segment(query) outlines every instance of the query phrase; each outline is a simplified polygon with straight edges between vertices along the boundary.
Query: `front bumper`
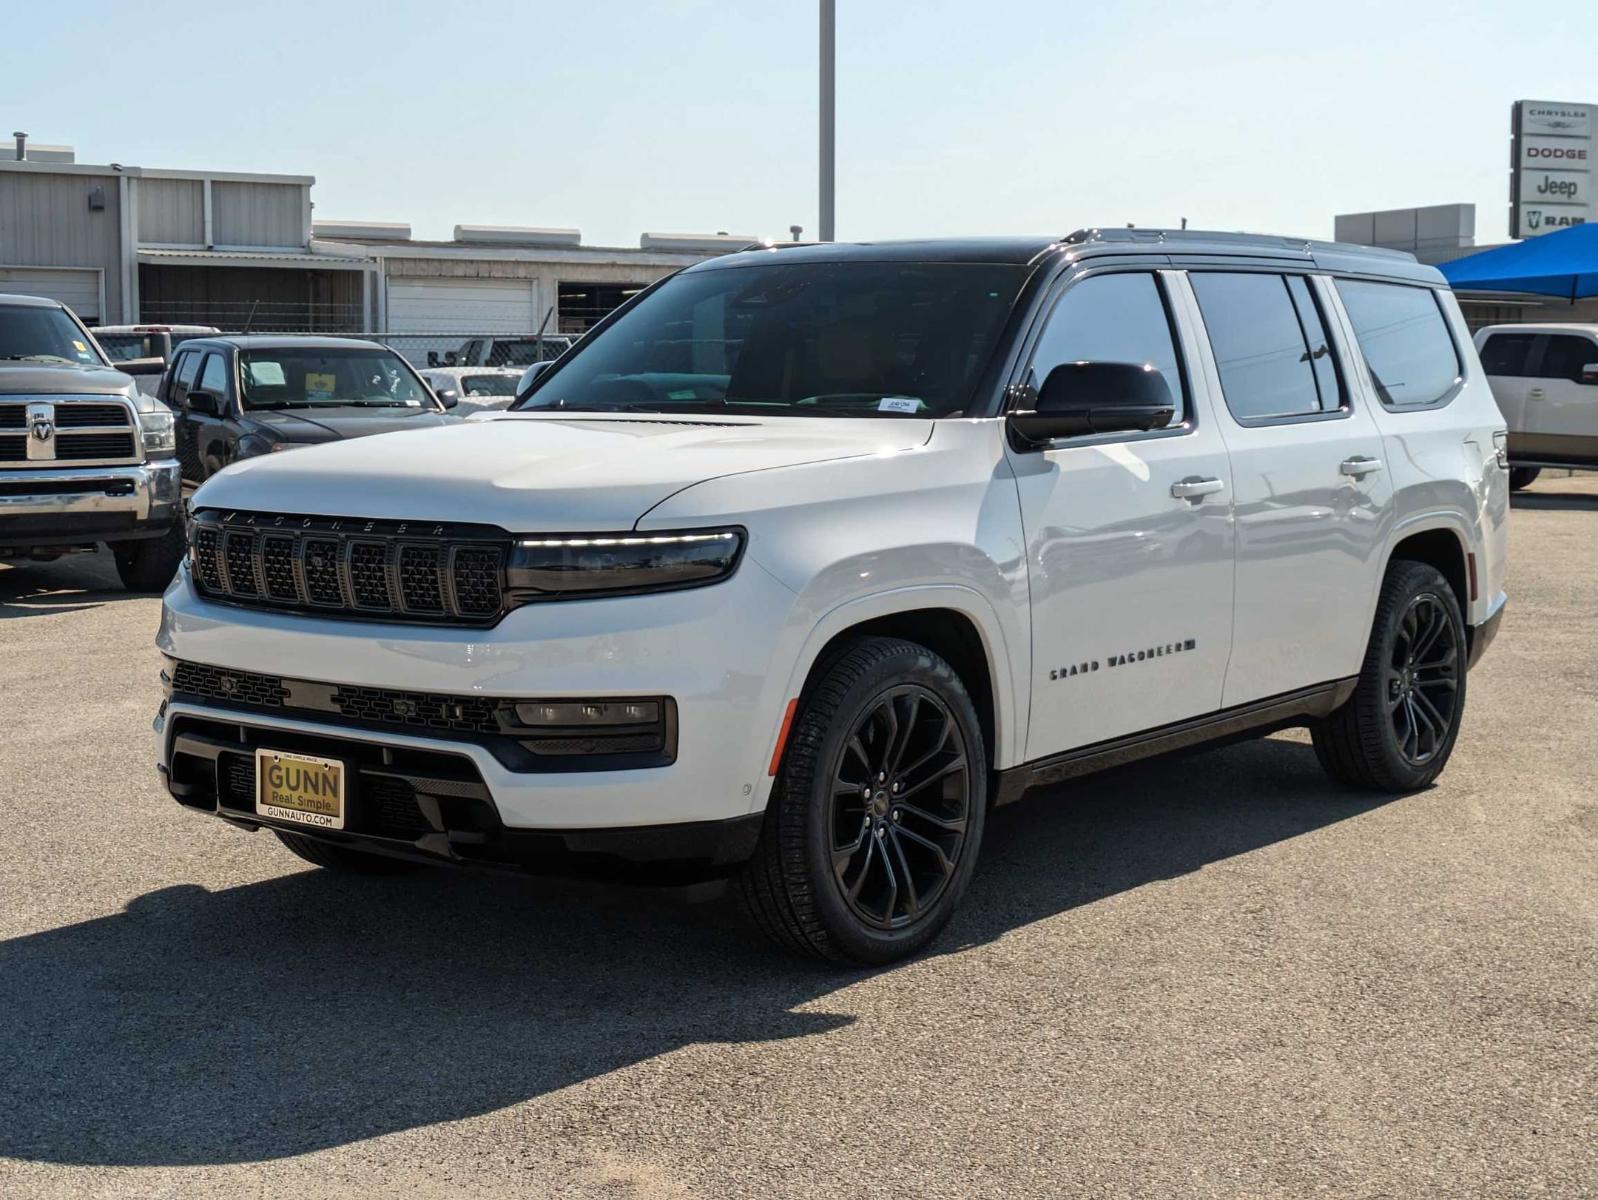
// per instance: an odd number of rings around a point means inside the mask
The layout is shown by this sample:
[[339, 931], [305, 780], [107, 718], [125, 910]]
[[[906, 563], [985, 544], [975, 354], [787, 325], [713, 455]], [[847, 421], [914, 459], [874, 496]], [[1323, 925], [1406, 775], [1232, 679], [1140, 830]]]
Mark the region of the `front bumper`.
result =
[[190, 663], [328, 685], [525, 701], [581, 701], [606, 697], [669, 697], [675, 714], [671, 762], [621, 766], [595, 761], [595, 770], [522, 762], [499, 741], [424, 729], [397, 729], [288, 707], [246, 708], [176, 692], [158, 720], [158, 762], [172, 774], [176, 735], [189, 725], [208, 723], [234, 742], [267, 738], [275, 748], [291, 748], [295, 738], [334, 741], [358, 756], [446, 755], [479, 788], [495, 822], [506, 831], [564, 837], [733, 820], [761, 812], [770, 783], [768, 767], [785, 705], [788, 672], [767, 667], [790, 661], [797, 648], [789, 644], [793, 594], [753, 563], [722, 584], [681, 592], [524, 606], [490, 629], [382, 624], [221, 605], [199, 597], [182, 567], [165, 597], [158, 646], [168, 657]]
[[15, 549], [79, 545], [101, 541], [119, 541], [164, 535], [180, 516], [182, 499], [179, 463], [172, 459], [115, 467], [0, 470], [0, 548]]

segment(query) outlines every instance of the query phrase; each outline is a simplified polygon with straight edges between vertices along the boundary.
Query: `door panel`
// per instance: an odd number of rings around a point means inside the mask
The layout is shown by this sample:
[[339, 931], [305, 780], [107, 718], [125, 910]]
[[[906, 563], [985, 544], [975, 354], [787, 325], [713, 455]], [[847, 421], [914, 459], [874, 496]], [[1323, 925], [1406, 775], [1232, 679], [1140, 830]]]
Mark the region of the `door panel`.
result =
[[[1058, 442], [1041, 451], [1009, 451], [1026, 532], [1033, 631], [1031, 714], [1026, 756], [1033, 759], [1212, 712], [1220, 703], [1231, 634], [1233, 552], [1227, 454], [1200, 382], [1191, 383], [1192, 337], [1179, 322], [1175, 326], [1181, 357], [1173, 350], [1171, 314], [1183, 308], [1179, 293], [1165, 299], [1152, 272], [1087, 275], [1065, 291], [1045, 326], [1032, 360], [1033, 380], [1061, 361], [1130, 361], [1152, 365], [1166, 374], [1182, 407], [1180, 427], [1148, 434], [1112, 435]], [[1173, 494], [1172, 486], [1199, 481], [1188, 499]]]
[[[1308, 277], [1314, 307], [1300, 313], [1306, 341], [1273, 354], [1276, 370], [1268, 374], [1260, 369], [1261, 352], [1253, 345], [1230, 346], [1223, 330], [1256, 328], [1253, 312], [1221, 312], [1222, 295], [1194, 292], [1201, 318], [1209, 319], [1201, 357], [1205, 377], [1222, 400], [1215, 405], [1232, 467], [1237, 563], [1234, 631], [1222, 702], [1228, 707], [1357, 674], [1369, 635], [1369, 607], [1391, 523], [1391, 490], [1380, 432], [1361, 397], [1350, 399], [1355, 372], [1341, 348], [1325, 339], [1333, 307], [1321, 278]], [[1244, 397], [1245, 390], [1277, 384], [1275, 371], [1285, 372], [1296, 362], [1305, 373], [1330, 355], [1337, 366], [1336, 394], [1322, 396], [1320, 411], [1266, 418], [1234, 416], [1233, 407], [1250, 414], [1270, 409], [1269, 397]], [[1196, 275], [1189, 282], [1201, 289], [1205, 282]]]
[[1529, 454], [1557, 457], [1590, 457], [1598, 446], [1598, 386], [1580, 383], [1584, 364], [1598, 362], [1598, 344], [1585, 335], [1553, 334], [1543, 340], [1542, 352], [1534, 369], [1537, 377], [1528, 380], [1519, 440]]
[[1478, 346], [1481, 362], [1495, 400], [1510, 432], [1514, 434], [1523, 427], [1526, 391], [1532, 381], [1528, 378], [1529, 367], [1538, 338], [1534, 333], [1501, 332], [1488, 335]]

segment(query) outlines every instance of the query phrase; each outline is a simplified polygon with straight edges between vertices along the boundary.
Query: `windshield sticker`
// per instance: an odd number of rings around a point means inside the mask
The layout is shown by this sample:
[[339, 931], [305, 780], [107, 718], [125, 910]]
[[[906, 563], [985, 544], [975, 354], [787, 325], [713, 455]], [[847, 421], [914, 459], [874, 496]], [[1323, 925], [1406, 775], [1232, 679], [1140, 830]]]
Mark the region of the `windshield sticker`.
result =
[[334, 395], [336, 387], [336, 376], [331, 373], [308, 373], [305, 377], [305, 391], [307, 400], [322, 400], [331, 399]]
[[890, 396], [881, 398], [877, 411], [886, 412], [915, 413], [921, 411], [922, 403], [918, 398], [905, 396]]
[[88, 355], [88, 348], [84, 342], [74, 339], [71, 343], [80, 355]]
[[273, 386], [285, 386], [286, 382], [283, 366], [280, 362], [266, 361], [251, 361], [246, 364], [248, 383], [252, 386], [264, 387]]

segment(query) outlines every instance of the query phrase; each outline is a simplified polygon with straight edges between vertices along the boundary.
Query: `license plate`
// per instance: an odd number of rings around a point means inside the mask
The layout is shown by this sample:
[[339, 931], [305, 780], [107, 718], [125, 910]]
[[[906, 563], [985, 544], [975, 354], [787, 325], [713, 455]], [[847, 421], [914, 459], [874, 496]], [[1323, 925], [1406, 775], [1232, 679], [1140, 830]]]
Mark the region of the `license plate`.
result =
[[256, 752], [256, 813], [264, 817], [327, 829], [343, 829], [345, 821], [344, 764], [337, 760], [259, 748]]

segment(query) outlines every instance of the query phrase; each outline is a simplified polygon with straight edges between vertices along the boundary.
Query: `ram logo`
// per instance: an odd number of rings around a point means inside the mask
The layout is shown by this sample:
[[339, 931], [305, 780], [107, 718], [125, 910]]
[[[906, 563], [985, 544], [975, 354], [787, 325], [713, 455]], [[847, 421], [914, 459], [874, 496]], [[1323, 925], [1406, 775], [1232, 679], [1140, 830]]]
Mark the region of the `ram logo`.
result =
[[33, 438], [41, 442], [48, 442], [55, 436], [55, 427], [53, 421], [50, 417], [41, 415], [34, 415], [30, 422], [30, 431]]

